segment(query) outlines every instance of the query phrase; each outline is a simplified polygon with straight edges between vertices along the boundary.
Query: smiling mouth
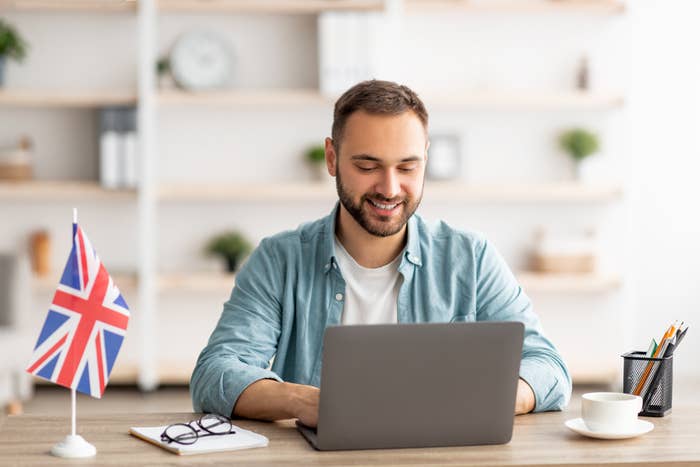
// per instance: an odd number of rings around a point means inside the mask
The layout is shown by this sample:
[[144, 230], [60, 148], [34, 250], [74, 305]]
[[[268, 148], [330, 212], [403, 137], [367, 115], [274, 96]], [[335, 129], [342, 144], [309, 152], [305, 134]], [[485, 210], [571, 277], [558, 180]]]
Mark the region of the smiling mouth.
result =
[[370, 199], [366, 199], [375, 212], [383, 216], [390, 216], [397, 211], [399, 207], [403, 204], [403, 202], [389, 203], [383, 203]]

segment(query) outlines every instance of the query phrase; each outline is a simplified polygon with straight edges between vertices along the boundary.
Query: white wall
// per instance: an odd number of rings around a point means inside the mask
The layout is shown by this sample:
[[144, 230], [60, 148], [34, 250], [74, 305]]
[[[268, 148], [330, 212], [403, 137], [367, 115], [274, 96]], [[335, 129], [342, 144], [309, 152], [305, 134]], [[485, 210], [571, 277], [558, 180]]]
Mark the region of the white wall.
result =
[[632, 202], [632, 221], [628, 240], [631, 244], [630, 275], [634, 287], [632, 308], [638, 317], [636, 334], [639, 347], [643, 347], [651, 336], [657, 336], [672, 319], [685, 319], [693, 328], [679, 350], [673, 366], [678, 375], [696, 379], [700, 378], [700, 368], [696, 356], [700, 354], [700, 340], [697, 336], [700, 323], [700, 290], [697, 285], [700, 274], [700, 221], [697, 204], [700, 199], [700, 185], [696, 179], [700, 170], [700, 146], [697, 135], [700, 128], [700, 63], [696, 58], [700, 50], [700, 32], [695, 21], [700, 16], [700, 4], [691, 0], [633, 2], [625, 19], [625, 60], [628, 82], [627, 90], [628, 100], [627, 152]]

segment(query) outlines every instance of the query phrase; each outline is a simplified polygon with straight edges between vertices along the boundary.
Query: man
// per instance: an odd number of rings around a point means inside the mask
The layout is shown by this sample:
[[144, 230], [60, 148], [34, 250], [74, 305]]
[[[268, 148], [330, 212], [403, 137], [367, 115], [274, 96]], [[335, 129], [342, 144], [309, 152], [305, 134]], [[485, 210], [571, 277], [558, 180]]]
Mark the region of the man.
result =
[[265, 420], [296, 418], [309, 427], [317, 425], [323, 332], [327, 326], [336, 324], [504, 320], [524, 322], [525, 334], [516, 401], [516, 414], [559, 409], [567, 404], [571, 393], [571, 381], [566, 366], [551, 342], [544, 337], [530, 302], [493, 246], [478, 234], [455, 231], [443, 222], [431, 228], [415, 213], [422, 197], [428, 146], [428, 115], [422, 102], [411, 89], [390, 82], [373, 80], [360, 83], [343, 94], [335, 105], [332, 137], [325, 140], [326, 162], [330, 175], [335, 176], [339, 202], [330, 216], [263, 240], [238, 274], [235, 288], [209, 341], [199, 358], [190, 381], [194, 410]]

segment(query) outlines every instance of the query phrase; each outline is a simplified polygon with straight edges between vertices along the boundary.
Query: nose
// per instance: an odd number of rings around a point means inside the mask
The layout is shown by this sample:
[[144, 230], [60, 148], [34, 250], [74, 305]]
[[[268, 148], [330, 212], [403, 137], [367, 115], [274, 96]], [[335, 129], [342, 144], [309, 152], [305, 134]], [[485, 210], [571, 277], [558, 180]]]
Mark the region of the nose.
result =
[[398, 175], [394, 170], [388, 169], [383, 172], [381, 179], [377, 184], [375, 188], [376, 192], [387, 199], [393, 199], [399, 196], [401, 192], [400, 183]]

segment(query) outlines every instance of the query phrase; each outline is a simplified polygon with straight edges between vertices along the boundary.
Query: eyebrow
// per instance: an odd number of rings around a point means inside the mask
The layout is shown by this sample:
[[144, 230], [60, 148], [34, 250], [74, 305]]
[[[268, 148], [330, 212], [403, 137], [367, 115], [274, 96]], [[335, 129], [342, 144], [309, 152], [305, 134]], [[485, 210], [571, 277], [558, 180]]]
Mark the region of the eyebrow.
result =
[[[384, 161], [379, 158], [368, 154], [359, 154], [351, 156], [351, 160], [358, 161], [371, 161], [380, 163]], [[424, 157], [413, 155], [408, 157], [401, 159], [399, 163], [422, 161]]]

